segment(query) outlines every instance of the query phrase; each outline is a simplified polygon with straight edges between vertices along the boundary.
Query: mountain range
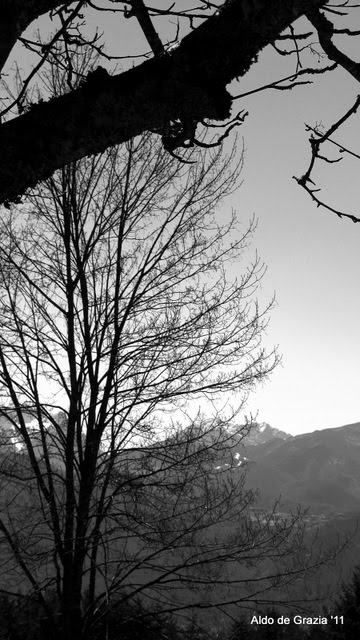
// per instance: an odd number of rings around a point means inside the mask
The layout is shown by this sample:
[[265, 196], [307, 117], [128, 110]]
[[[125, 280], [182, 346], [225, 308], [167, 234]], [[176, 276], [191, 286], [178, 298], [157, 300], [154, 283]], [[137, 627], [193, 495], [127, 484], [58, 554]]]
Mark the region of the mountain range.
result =
[[263, 423], [255, 426], [248, 436], [243, 441], [243, 450], [240, 454], [242, 465], [247, 464], [247, 486], [260, 490], [261, 500], [265, 505], [281, 495], [281, 502], [288, 507], [293, 507], [300, 503], [310, 507], [312, 513], [322, 514], [360, 512], [360, 423], [356, 423], [334, 428], [293, 436]]
[[[243, 476], [244, 468], [247, 473], [247, 486], [260, 492], [259, 505], [268, 508], [280, 497], [285, 511], [296, 508], [298, 504], [310, 508], [311, 513], [326, 516], [343, 514], [360, 513], [360, 422], [339, 427], [293, 436], [264, 422], [254, 424], [248, 434], [243, 438], [243, 431], [240, 427], [230, 431], [228, 441], [228, 452], [224, 451], [218, 463], [218, 469], [231, 466], [234, 473]], [[4, 410], [0, 411], [0, 443], [3, 450], [13, 439], [13, 431], [11, 421], [16, 416]], [[30, 428], [34, 418], [32, 414], [24, 412], [24, 418]]]

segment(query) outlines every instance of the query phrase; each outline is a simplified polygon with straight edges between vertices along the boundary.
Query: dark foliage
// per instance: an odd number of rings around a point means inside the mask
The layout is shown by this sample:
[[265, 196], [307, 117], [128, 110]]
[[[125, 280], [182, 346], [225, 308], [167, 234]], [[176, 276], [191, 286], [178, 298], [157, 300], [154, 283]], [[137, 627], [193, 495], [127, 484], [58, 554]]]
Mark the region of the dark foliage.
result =
[[0, 640], [56, 640], [56, 635], [54, 623], [58, 615], [56, 603], [52, 595], [49, 595], [46, 603], [46, 607], [42, 607], [37, 598], [33, 595], [25, 596], [12, 596], [1, 594], [0, 599]]
[[347, 584], [343, 585], [341, 593], [331, 612], [333, 616], [343, 617], [343, 624], [336, 624], [334, 620], [330, 621], [328, 632], [328, 636], [332, 639], [358, 640], [360, 633], [360, 565], [355, 568], [351, 581]]
[[[155, 609], [151, 611], [138, 602], [125, 604], [123, 601], [110, 604], [107, 608], [102, 608], [94, 615], [89, 618], [84, 634], [87, 640], [206, 640], [210, 639], [209, 633], [204, 631], [195, 624], [181, 625], [178, 620], [167, 615], [162, 614]], [[33, 595], [25, 596], [11, 596], [3, 593], [0, 597], [0, 640], [58, 640], [61, 627], [61, 622], [55, 598], [50, 594], [44, 607], [39, 606], [37, 599]]]

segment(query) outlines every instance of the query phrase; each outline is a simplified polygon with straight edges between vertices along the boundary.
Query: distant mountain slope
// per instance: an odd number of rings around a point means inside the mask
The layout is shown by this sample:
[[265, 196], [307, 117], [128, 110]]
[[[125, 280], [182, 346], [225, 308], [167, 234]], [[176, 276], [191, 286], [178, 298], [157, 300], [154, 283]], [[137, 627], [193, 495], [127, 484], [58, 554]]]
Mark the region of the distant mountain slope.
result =
[[322, 513], [360, 511], [360, 422], [336, 428], [323, 430], [297, 436], [284, 438], [276, 437], [257, 444], [254, 440], [247, 441], [245, 454], [248, 461], [248, 486], [259, 488], [265, 501], [281, 494], [283, 501], [288, 504], [300, 503], [311, 506], [313, 512]]

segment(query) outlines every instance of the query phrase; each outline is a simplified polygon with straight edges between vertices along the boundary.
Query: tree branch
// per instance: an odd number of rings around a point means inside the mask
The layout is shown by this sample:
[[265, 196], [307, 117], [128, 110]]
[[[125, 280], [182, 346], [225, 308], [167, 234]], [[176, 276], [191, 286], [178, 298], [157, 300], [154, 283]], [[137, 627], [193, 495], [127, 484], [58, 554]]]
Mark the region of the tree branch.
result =
[[131, 10], [125, 13], [125, 17], [128, 18], [135, 16], [136, 17], [149, 45], [155, 56], [158, 56], [164, 53], [164, 46], [159, 36], [154, 27], [149, 15], [148, 10], [145, 5], [143, 0], [131, 0]]
[[[304, 188], [318, 207], [323, 207], [329, 211], [336, 214], [340, 218], [347, 218], [351, 220], [355, 223], [360, 222], [360, 218], [352, 214], [346, 213], [335, 208], [327, 204], [318, 198], [315, 194], [320, 192], [320, 188], [316, 188], [315, 183], [311, 176], [317, 159], [320, 159], [327, 162], [336, 162], [340, 159], [331, 160], [319, 153], [320, 147], [324, 142], [330, 142], [334, 144], [344, 151], [348, 151], [346, 149], [332, 140], [330, 136], [342, 126], [358, 109], [360, 105], [360, 96], [357, 96], [356, 100], [349, 110], [323, 134], [317, 130], [307, 126], [307, 129], [312, 131], [317, 137], [311, 136], [310, 140], [311, 150], [311, 157], [309, 165], [304, 175], [299, 178], [293, 176], [299, 185]], [[355, 153], [347, 152], [356, 157], [359, 158]], [[309, 183], [314, 186], [309, 187]]]
[[[286, 27], [312, 7], [322, 6], [326, 0], [295, 0], [285, 3], [281, 0], [258, 0], [250, 5], [244, 0], [227, 0], [218, 12], [188, 34], [174, 50], [145, 62], [137, 67], [114, 77], [109, 77], [105, 70], [90, 75], [82, 87], [68, 94], [34, 106], [29, 112], [0, 126], [0, 203], [14, 200], [40, 180], [49, 177], [58, 167], [87, 155], [100, 152], [109, 146], [123, 142], [147, 130], [160, 131], [176, 120], [199, 122], [205, 118], [223, 120], [229, 117], [231, 98], [224, 87], [235, 78], [243, 76], [257, 58], [257, 54], [277, 37]], [[54, 0], [42, 1], [41, 7], [51, 8], [59, 3]]]
[[333, 36], [336, 32], [332, 23], [328, 20], [324, 14], [320, 13], [319, 8], [313, 6], [306, 14], [306, 16], [316, 29], [318, 33], [320, 45], [330, 60], [332, 60], [341, 66], [359, 82], [360, 80], [360, 64], [355, 62], [336, 47], [332, 40]]

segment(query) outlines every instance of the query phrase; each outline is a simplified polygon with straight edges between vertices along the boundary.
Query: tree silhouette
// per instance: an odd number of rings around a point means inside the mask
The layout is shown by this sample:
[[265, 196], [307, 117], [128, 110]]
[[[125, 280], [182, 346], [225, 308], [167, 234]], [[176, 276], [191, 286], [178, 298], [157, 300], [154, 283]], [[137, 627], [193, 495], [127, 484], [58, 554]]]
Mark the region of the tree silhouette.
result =
[[[265, 353], [258, 342], [266, 316], [250, 299], [263, 270], [258, 260], [233, 282], [226, 279], [225, 263], [241, 255], [252, 229], [237, 231], [234, 214], [219, 224], [213, 214], [221, 198], [234, 187], [241, 167], [219, 149], [211, 150], [188, 171], [148, 135], [121, 147], [65, 167], [31, 193], [21, 209], [2, 210], [0, 253], [1, 324], [0, 351], [2, 398], [1, 414], [12, 427], [14, 448], [1, 464], [1, 558], [3, 587], [12, 594], [30, 589], [52, 626], [52, 633], [67, 639], [88, 637], [92, 628], [114, 608], [141, 596], [145, 604], [155, 600], [164, 612], [220, 606], [239, 600], [264, 597], [303, 570], [304, 562], [301, 516], [282, 522], [253, 516], [254, 493], [245, 489], [245, 479], [231, 453], [245, 431], [228, 431], [234, 413], [216, 410], [220, 394], [236, 391], [242, 403], [250, 389], [273, 369], [277, 356]], [[208, 404], [205, 415], [190, 409], [202, 399]], [[48, 590], [56, 593], [57, 609], [47, 599]], [[253, 571], [263, 565], [261, 579]]]

